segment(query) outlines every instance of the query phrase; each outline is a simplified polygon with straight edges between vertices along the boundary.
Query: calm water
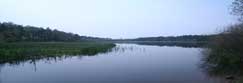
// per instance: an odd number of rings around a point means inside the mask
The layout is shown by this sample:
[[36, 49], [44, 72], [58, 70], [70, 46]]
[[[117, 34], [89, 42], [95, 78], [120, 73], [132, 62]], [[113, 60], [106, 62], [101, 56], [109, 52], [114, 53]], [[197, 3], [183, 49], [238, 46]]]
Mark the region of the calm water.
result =
[[0, 83], [11, 83], [15, 82], [22, 83], [68, 83], [66, 82], [78, 83], [82, 82], [87, 83], [94, 83], [92, 82], [101, 83], [101, 82], [108, 83], [122, 83], [160, 83], [217, 83], [217, 80], [213, 79], [209, 77], [200, 69], [199, 65], [201, 61], [202, 54], [201, 53], [202, 48], [187, 48], [172, 46], [174, 47], [160, 46], [143, 45], [129, 44], [118, 44], [111, 52], [99, 54], [95, 56], [83, 56], [65, 57], [54, 59], [44, 59], [37, 61], [28, 61], [13, 65], [14, 64], [0, 64]]

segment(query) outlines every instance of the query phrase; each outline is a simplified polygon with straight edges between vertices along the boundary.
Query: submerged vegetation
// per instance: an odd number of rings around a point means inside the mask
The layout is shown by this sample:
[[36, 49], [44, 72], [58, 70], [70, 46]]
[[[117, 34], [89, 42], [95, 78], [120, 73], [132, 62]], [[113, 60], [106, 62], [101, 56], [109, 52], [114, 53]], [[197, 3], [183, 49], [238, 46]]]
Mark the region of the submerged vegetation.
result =
[[103, 53], [108, 51], [113, 47], [116, 45], [109, 43], [104, 43], [86, 42], [45, 42], [24, 42], [20, 43], [20, 42], [18, 43], [0, 43], [0, 63], [13, 62], [18, 61], [22, 61], [32, 59], [39, 59], [48, 57], [67, 56], [78, 56], [76, 55], [85, 56], [90, 56], [94, 55], [98, 53]]

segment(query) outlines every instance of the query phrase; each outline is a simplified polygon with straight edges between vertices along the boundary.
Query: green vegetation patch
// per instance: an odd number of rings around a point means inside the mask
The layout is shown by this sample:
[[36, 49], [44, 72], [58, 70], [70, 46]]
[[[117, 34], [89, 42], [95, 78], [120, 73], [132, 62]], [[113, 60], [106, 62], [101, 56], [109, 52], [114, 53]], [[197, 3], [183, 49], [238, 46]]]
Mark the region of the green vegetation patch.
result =
[[23, 42], [19, 43], [0, 43], [0, 63], [9, 62], [7, 61], [21, 60], [36, 59], [48, 57], [66, 56], [75, 56], [80, 55], [91, 56], [99, 53], [103, 53], [108, 52], [111, 48], [115, 46], [115, 44], [107, 43], [86, 42], [85, 42]]

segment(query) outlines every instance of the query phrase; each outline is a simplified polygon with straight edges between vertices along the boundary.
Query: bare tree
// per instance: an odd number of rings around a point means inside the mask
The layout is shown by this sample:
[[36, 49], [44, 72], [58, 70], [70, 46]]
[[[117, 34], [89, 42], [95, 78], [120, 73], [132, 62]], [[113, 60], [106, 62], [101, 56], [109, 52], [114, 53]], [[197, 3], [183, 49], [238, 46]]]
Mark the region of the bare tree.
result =
[[232, 12], [230, 12], [234, 15], [239, 16], [239, 20], [243, 22], [243, 0], [234, 0], [232, 4]]

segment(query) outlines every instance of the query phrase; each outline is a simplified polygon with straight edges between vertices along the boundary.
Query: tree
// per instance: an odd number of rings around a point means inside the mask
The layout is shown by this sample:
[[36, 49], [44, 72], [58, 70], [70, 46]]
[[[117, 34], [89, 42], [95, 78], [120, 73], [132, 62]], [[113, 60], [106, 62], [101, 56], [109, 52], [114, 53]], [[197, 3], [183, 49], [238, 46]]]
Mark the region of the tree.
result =
[[242, 21], [243, 21], [243, 0], [234, 0], [234, 2], [232, 4], [232, 14], [238, 16], [239, 16], [239, 20]]

